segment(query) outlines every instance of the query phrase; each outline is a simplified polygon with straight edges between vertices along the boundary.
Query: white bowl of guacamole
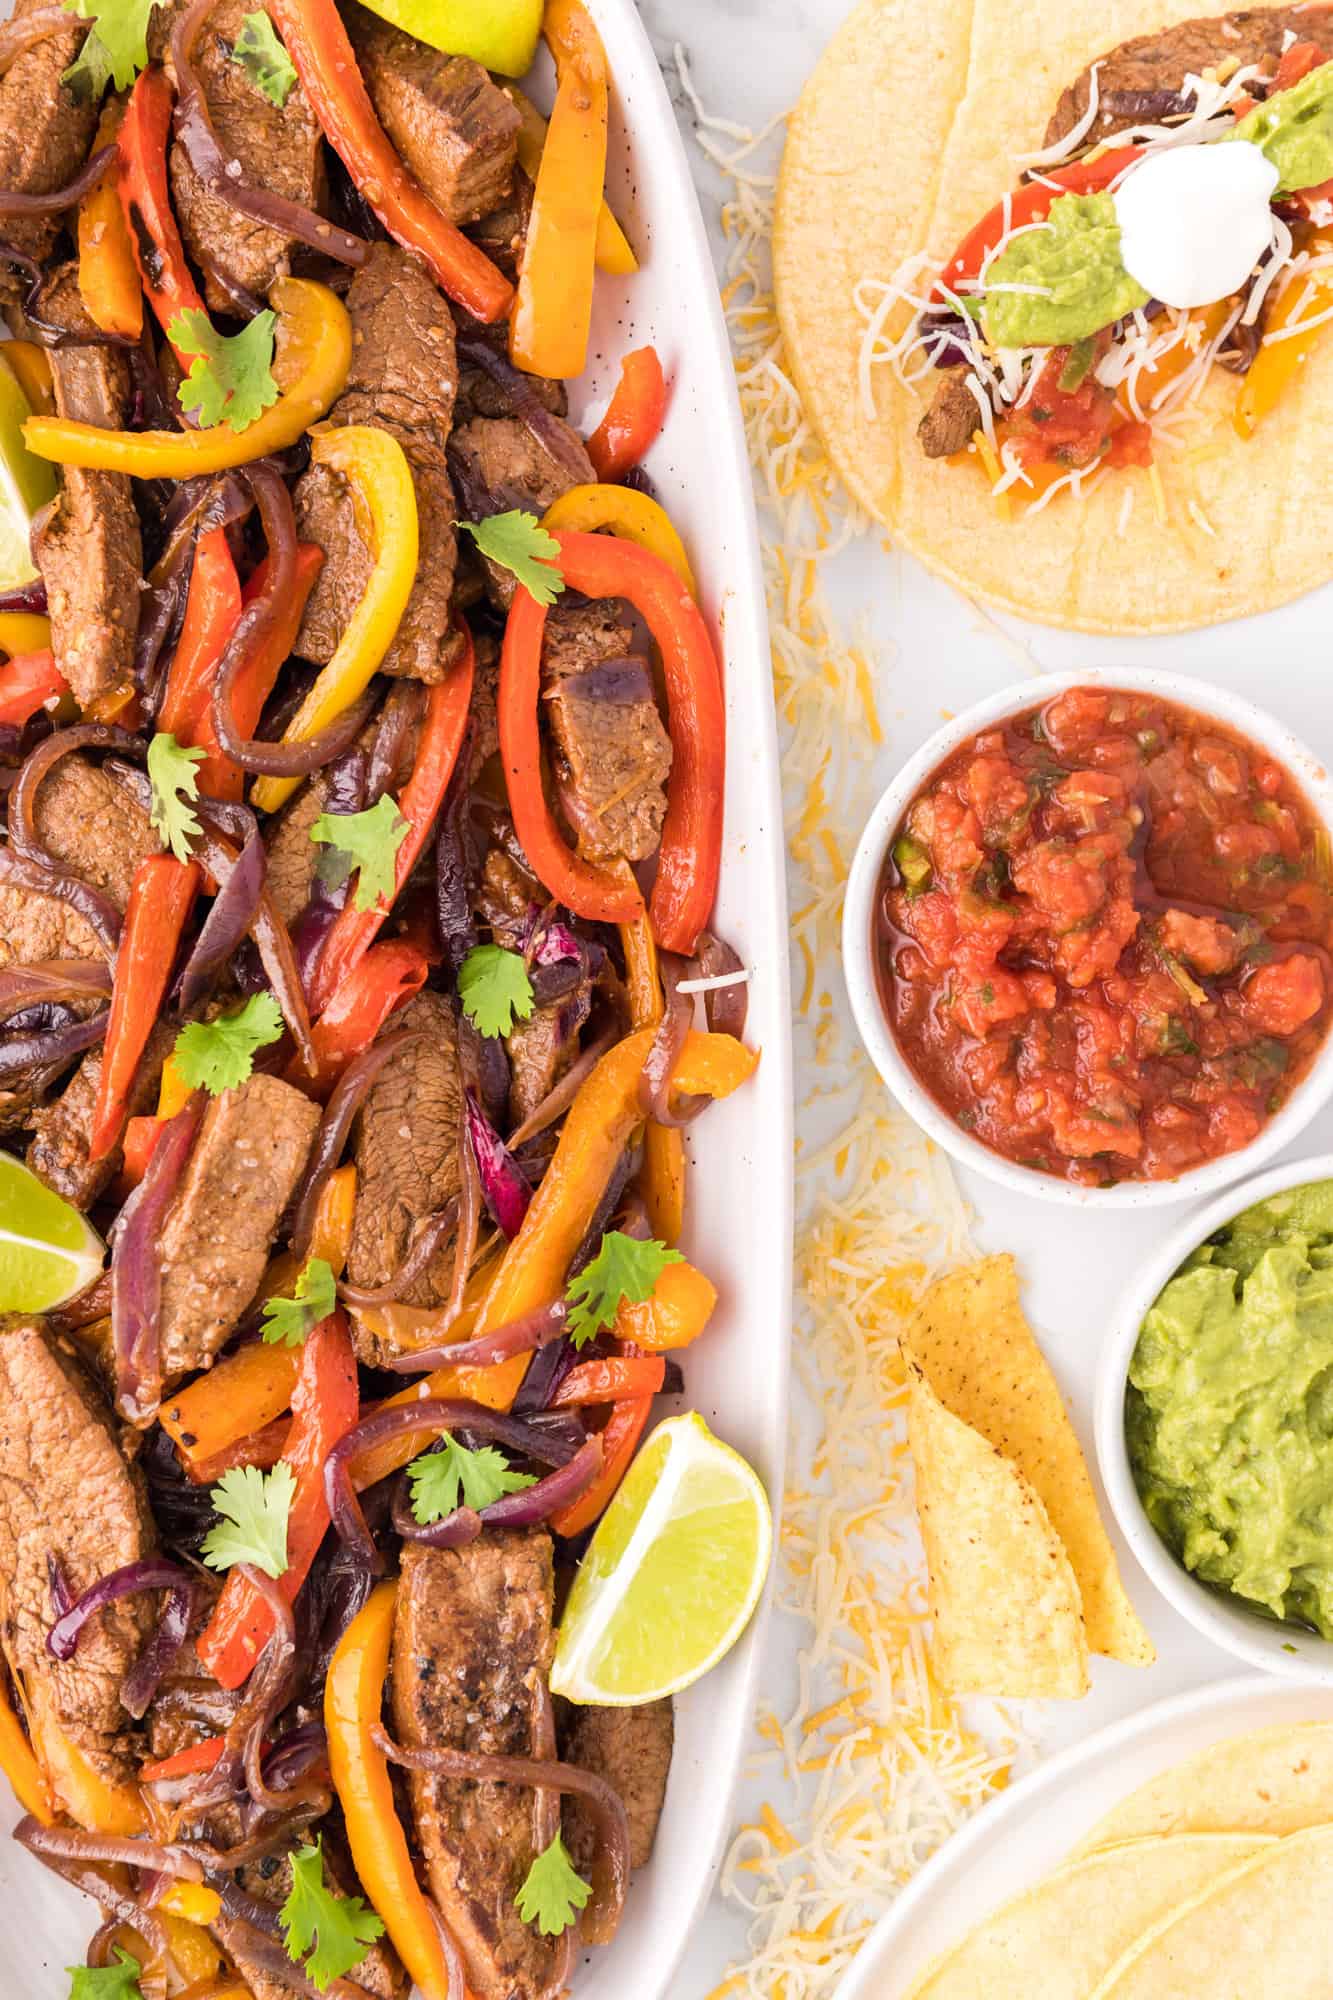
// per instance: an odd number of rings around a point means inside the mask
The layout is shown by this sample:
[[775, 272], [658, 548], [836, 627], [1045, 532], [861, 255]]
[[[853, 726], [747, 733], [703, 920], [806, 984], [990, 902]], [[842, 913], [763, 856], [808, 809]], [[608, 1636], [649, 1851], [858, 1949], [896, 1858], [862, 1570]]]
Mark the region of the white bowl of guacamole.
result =
[[1252, 1666], [1333, 1683], [1333, 1154], [1289, 1164], [1234, 1187], [1174, 1231], [1126, 1289], [1103, 1356], [1096, 1411], [1097, 1450], [1110, 1502], [1137, 1558], [1165, 1597], [1201, 1632]]

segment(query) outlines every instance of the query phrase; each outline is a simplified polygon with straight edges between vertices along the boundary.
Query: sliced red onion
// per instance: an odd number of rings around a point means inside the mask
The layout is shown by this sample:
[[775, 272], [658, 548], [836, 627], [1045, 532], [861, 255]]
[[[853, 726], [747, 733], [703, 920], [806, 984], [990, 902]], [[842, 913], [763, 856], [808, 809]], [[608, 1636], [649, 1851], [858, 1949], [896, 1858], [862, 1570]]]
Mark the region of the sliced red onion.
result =
[[504, 1235], [511, 1241], [517, 1235], [531, 1202], [533, 1190], [522, 1171], [486, 1118], [474, 1091], [469, 1087], [465, 1092], [465, 1115], [468, 1137], [487, 1208]]
[[179, 981], [178, 1004], [183, 1013], [191, 1013], [211, 990], [215, 977], [253, 926], [265, 885], [266, 855], [257, 825], [234, 862], [214, 878], [219, 886], [211, 908], [187, 960]]
[[504, 1496], [476, 1512], [464, 1506], [434, 1524], [419, 1525], [403, 1492], [394, 1500], [393, 1525], [403, 1539], [417, 1541], [432, 1547], [455, 1547], [472, 1540], [487, 1526], [516, 1528], [539, 1525], [584, 1494], [602, 1469], [603, 1451], [601, 1436], [594, 1434], [585, 1440], [573, 1457], [530, 1487]]
[[[707, 989], [703, 995], [709, 1032], [729, 1035], [739, 1039], [743, 1033], [748, 1010], [748, 986], [744, 979], [737, 979], [733, 984]], [[702, 932], [687, 971], [690, 980], [708, 980], [745, 972], [743, 962], [731, 946], [711, 933]]]
[[67, 865], [51, 854], [37, 835], [34, 816], [37, 790], [56, 763], [69, 753], [85, 748], [116, 750], [123, 756], [141, 759], [147, 754], [144, 740], [121, 729], [98, 723], [81, 723], [55, 732], [28, 754], [6, 804], [10, 850], [36, 866], [59, 871]]
[[[291, 940], [270, 893], [261, 883], [247, 928], [255, 944], [267, 979], [308, 1073], [313, 1074], [318, 1064], [311, 1036], [309, 1011]], [[240, 867], [236, 851], [212, 831], [208, 823], [214, 812], [201, 804], [200, 815], [204, 827], [196, 843], [196, 855], [217, 881], [229, 882]], [[246, 842], [246, 851], [259, 842], [260, 864], [265, 860], [257, 831]], [[243, 882], [242, 893], [249, 888]]]
[[518, 1354], [538, 1351], [563, 1335], [568, 1319], [569, 1308], [566, 1300], [560, 1299], [469, 1341], [420, 1349], [388, 1358], [383, 1365], [395, 1372], [414, 1374], [431, 1372], [443, 1366], [487, 1367], [498, 1365]]
[[74, 207], [103, 179], [117, 154], [117, 147], [113, 144], [98, 149], [72, 181], [63, 187], [46, 193], [34, 193], [0, 189], [0, 217], [40, 217], [58, 214]]
[[[53, 1827], [41, 1829], [43, 1836], [41, 1842], [24, 1840], [34, 1851], [60, 1858], [154, 1870], [173, 1879], [201, 1882], [204, 1870], [195, 1858], [179, 1847], [160, 1844], [142, 1836], [122, 1836], [75, 1827]], [[23, 1839], [21, 1827], [15, 1829], [16, 1837]]]
[[0, 593], [0, 611], [20, 611], [46, 615], [49, 609], [46, 582], [39, 577], [31, 582]]
[[417, 1031], [402, 1029], [378, 1038], [343, 1071], [324, 1110], [302, 1182], [295, 1197], [289, 1245], [293, 1257], [300, 1263], [308, 1257], [319, 1196], [329, 1175], [337, 1167], [355, 1116], [378, 1075], [393, 1056], [418, 1037]]
[[108, 967], [98, 960], [74, 959], [37, 961], [0, 970], [0, 1019], [8, 1019], [20, 1010], [42, 1002], [58, 1002], [70, 999], [94, 999], [110, 995], [111, 975]]
[[143, 1718], [161, 1679], [185, 1640], [195, 1599], [196, 1580], [180, 1566], [161, 1558], [151, 1558], [129, 1563], [93, 1584], [52, 1624], [46, 1639], [47, 1650], [58, 1660], [72, 1659], [87, 1621], [110, 1604], [126, 1596], [165, 1589], [170, 1595], [156, 1630], [123, 1683], [121, 1703], [135, 1720]]
[[46, 1033], [18, 1034], [0, 1044], [0, 1083], [37, 1068], [61, 1067], [77, 1054], [101, 1041], [106, 1034], [110, 1009], [105, 1009], [88, 1020], [76, 1020]]
[[143, 1426], [155, 1415], [161, 1396], [161, 1359], [159, 1329], [161, 1284], [158, 1238], [205, 1109], [202, 1094], [197, 1092], [160, 1132], [142, 1180], [128, 1197], [111, 1230], [112, 1327], [116, 1365], [116, 1409], [129, 1422]]
[[181, 1795], [181, 1817], [190, 1817], [235, 1796], [242, 1785], [255, 1797], [254, 1786], [260, 1787], [256, 1802], [269, 1810], [285, 1811], [289, 1802], [279, 1794], [268, 1794], [261, 1769], [264, 1743], [271, 1734], [273, 1720], [287, 1701], [295, 1649], [294, 1622], [290, 1606], [267, 1575], [249, 1563], [235, 1565], [264, 1601], [274, 1618], [273, 1631], [246, 1682], [242, 1699], [225, 1733], [222, 1753], [215, 1765], [189, 1780]]
[[122, 924], [121, 914], [109, 898], [86, 882], [57, 868], [43, 867], [18, 855], [8, 846], [0, 846], [0, 883], [67, 903], [88, 924], [108, 959], [115, 960]]
[[360, 1307], [376, 1307], [394, 1303], [428, 1268], [440, 1245], [457, 1225], [459, 1203], [454, 1199], [442, 1209], [419, 1220], [402, 1263], [388, 1280], [378, 1287], [368, 1288], [355, 1285], [344, 1279], [338, 1285], [339, 1296], [349, 1304]]
[[[307, 994], [327, 936], [350, 893], [350, 878], [335, 886], [324, 882], [316, 874], [308, 901], [290, 930], [297, 967]], [[321, 780], [324, 813], [337, 817], [361, 812], [366, 803], [367, 756], [364, 750], [353, 747], [327, 768]]]
[[645, 1117], [664, 1127], [683, 1127], [702, 1112], [711, 1100], [705, 1095], [679, 1098], [674, 1108], [671, 1102], [671, 1078], [689, 1034], [694, 1011], [692, 996], [677, 992], [682, 962], [665, 951], [658, 956], [665, 997], [664, 1013], [644, 1064], [639, 1087], [639, 1103]]
[[407, 744], [421, 717], [423, 690], [419, 683], [399, 680], [392, 687], [380, 715], [370, 759], [367, 786], [367, 806], [374, 806], [386, 792], [397, 789], [399, 771]]
[[568, 475], [572, 483], [581, 484], [589, 481], [590, 463], [585, 448], [567, 423], [547, 408], [524, 375], [514, 368], [505, 355], [480, 337], [466, 336], [458, 338], [457, 349], [459, 358], [482, 371], [503, 390], [516, 416], [522, 420], [550, 456]]
[[262, 1756], [263, 1783], [279, 1795], [287, 1793], [296, 1780], [322, 1760], [327, 1767], [328, 1744], [324, 1725], [319, 1722], [309, 1722], [288, 1731]]
[[339, 262], [356, 267], [365, 261], [369, 244], [308, 209], [269, 189], [253, 187], [244, 178], [241, 162], [223, 151], [192, 61], [194, 42], [216, 0], [195, 0], [173, 28], [171, 48], [178, 89], [173, 128], [197, 176], [213, 196], [251, 220], [267, 226]]
[[532, 1421], [547, 1412], [554, 1396], [565, 1379], [577, 1362], [578, 1354], [571, 1340], [565, 1335], [541, 1347], [529, 1367], [513, 1403], [513, 1413], [527, 1421]]
[[94, 1859], [87, 1857], [82, 1842], [98, 1842], [100, 1837], [73, 1827], [44, 1827], [29, 1814], [14, 1829], [14, 1838], [43, 1862], [56, 1875], [89, 1896], [118, 1921], [128, 1925], [144, 1938], [154, 1955], [164, 1959], [169, 1949], [165, 1928], [141, 1898], [116, 1887], [113, 1879]]
[[436, 840], [436, 924], [448, 967], [454, 974], [478, 940], [472, 913], [472, 883], [476, 861], [469, 825], [473, 727], [470, 722], [440, 812]]

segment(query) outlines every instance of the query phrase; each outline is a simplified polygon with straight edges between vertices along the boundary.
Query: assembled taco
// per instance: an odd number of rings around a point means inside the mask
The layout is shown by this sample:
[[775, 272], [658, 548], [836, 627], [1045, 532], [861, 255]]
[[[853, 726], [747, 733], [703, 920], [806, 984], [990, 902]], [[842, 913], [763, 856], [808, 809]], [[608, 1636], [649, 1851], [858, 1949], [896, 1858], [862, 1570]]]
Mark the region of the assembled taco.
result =
[[1333, 6], [1318, 4], [1191, 18], [1191, 0], [977, 0], [969, 9], [913, 0], [864, 0], [823, 57], [792, 120], [779, 190], [774, 273], [790, 359], [809, 412], [854, 494], [915, 554], [967, 591], [1041, 622], [1117, 632], [1172, 630], [1269, 608], [1333, 577], [1333, 510], [1325, 496], [1333, 419], [1333, 215]]

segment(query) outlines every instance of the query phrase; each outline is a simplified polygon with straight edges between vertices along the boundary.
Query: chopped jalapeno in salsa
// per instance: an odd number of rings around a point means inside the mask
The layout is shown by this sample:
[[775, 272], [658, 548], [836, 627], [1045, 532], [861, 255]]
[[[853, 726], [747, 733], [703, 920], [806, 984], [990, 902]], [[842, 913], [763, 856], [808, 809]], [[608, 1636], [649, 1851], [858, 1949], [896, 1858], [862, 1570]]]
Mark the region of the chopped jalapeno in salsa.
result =
[[914, 800], [889, 849], [877, 907], [877, 954], [883, 1001], [900, 1047], [918, 1079], [963, 1127], [1004, 1157], [1080, 1183], [1172, 1178], [1250, 1143], [1303, 1076], [1330, 1027], [1333, 903], [1328, 836], [1294, 778], [1255, 742], [1189, 709], [1140, 693], [1078, 687], [981, 733], [951, 755]]

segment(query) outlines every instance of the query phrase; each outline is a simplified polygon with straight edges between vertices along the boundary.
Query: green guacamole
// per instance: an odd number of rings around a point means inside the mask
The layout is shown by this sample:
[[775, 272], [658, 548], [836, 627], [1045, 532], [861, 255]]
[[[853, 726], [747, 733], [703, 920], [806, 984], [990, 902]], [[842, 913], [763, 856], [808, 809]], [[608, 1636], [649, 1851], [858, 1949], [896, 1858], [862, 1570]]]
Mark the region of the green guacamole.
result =
[[1293, 1189], [1244, 1212], [1191, 1255], [1162, 1291], [1144, 1321], [1130, 1368], [1126, 1402], [1126, 1433], [1134, 1476], [1149, 1519], [1168, 1546], [1198, 1578], [1245, 1599], [1255, 1608], [1333, 1637], [1333, 1180]]
[[[1017, 234], [986, 269], [983, 313], [986, 335], [994, 345], [1008, 348], [1061, 346], [1089, 337], [1147, 302], [1149, 294], [1126, 272], [1121, 255], [1120, 233], [1110, 193], [1061, 195], [1051, 203], [1046, 225]], [[1037, 289], [1011, 292], [999, 288], [1013, 284]]]
[[1248, 141], [1258, 147], [1278, 170], [1277, 194], [1316, 186], [1333, 177], [1333, 63], [1324, 63], [1297, 83], [1257, 106], [1237, 123], [1229, 138]]

